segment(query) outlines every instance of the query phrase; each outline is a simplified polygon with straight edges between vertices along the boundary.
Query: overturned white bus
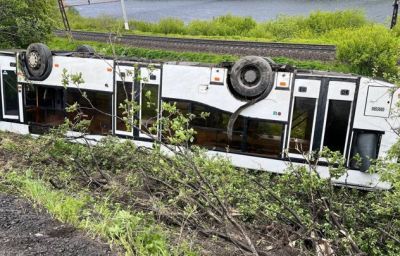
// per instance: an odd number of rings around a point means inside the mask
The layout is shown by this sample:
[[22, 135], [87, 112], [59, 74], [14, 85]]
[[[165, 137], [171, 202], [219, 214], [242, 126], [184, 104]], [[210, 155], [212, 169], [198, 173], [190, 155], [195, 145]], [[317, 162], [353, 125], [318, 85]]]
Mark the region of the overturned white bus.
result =
[[[118, 106], [126, 99], [126, 95], [140, 104], [141, 109], [136, 117], [140, 126], [161, 112], [161, 102], [175, 102], [183, 113], [210, 113], [208, 119], [193, 119], [192, 126], [197, 132], [194, 143], [210, 149], [210, 154], [221, 154], [230, 158], [234, 165], [245, 168], [266, 170], [281, 173], [287, 168], [288, 163], [305, 164], [304, 153], [321, 151], [324, 146], [345, 156], [348, 173], [342, 177], [334, 180], [336, 184], [367, 188], [387, 188], [388, 184], [380, 182], [378, 175], [366, 172], [372, 160], [383, 157], [398, 137], [392, 128], [399, 126], [392, 112], [400, 94], [392, 84], [359, 76], [329, 72], [298, 70], [288, 66], [275, 64], [267, 58], [251, 56], [243, 58], [235, 63], [224, 63], [217, 65], [172, 62], [158, 63], [140, 60], [115, 60], [93, 54], [89, 47], [82, 47], [76, 52], [52, 52], [43, 44], [32, 44], [27, 51], [13, 52], [0, 52], [0, 99], [1, 114], [0, 129], [20, 133], [41, 133], [43, 128], [56, 126], [64, 122], [64, 118], [73, 118], [64, 109], [75, 102], [80, 103], [87, 118], [91, 120], [90, 133], [97, 136], [111, 135], [129, 137], [141, 145], [152, 146], [152, 141], [139, 129], [127, 130], [126, 125], [119, 118], [122, 114]], [[71, 74], [81, 73], [84, 83], [80, 85], [80, 90], [84, 91], [97, 111], [88, 106], [80, 91], [72, 84], [65, 90], [61, 82], [64, 68]], [[319, 159], [318, 172], [325, 177], [329, 175], [325, 160]], [[150, 90], [154, 97], [146, 100], [144, 93]], [[361, 163], [354, 160], [355, 156], [361, 156]], [[133, 78], [140, 70], [140, 79]], [[149, 99], [153, 103], [149, 109]]]

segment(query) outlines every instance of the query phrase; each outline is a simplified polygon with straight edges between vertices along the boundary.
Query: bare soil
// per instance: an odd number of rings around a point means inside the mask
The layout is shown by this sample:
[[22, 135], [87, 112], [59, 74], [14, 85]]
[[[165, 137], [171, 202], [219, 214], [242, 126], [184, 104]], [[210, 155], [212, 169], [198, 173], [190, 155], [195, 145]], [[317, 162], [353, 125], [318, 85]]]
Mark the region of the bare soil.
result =
[[35, 255], [48, 256], [59, 255], [63, 256], [82, 255], [116, 255], [109, 246], [101, 242], [89, 238], [83, 233], [68, 225], [63, 224], [51, 218], [51, 216], [45, 212], [35, 208], [27, 201], [18, 197], [4, 194], [0, 194], [0, 256], [22, 255], [26, 256]]

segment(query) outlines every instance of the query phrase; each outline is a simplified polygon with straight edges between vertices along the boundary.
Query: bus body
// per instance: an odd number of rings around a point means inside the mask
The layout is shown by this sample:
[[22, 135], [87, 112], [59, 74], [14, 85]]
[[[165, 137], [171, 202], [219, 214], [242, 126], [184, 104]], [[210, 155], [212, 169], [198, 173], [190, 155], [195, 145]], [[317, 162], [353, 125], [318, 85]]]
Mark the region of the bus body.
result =
[[[399, 126], [393, 112], [400, 93], [392, 84], [365, 77], [329, 72], [298, 70], [281, 66], [273, 71], [273, 85], [269, 95], [243, 110], [234, 124], [230, 140], [227, 135], [227, 125], [233, 112], [246, 103], [244, 99], [238, 98], [232, 91], [229, 80], [230, 66], [172, 62], [156, 63], [137, 60], [117, 60], [84, 54], [52, 54], [52, 68], [47, 78], [41, 81], [29, 81], [19, 65], [19, 52], [0, 52], [0, 103], [0, 129], [25, 134], [41, 134], [46, 127], [53, 127], [63, 123], [65, 118], [72, 118], [70, 113], [66, 113], [65, 108], [77, 102], [88, 108], [85, 113], [91, 121], [89, 132], [95, 137], [114, 135], [132, 139], [139, 145], [152, 146], [152, 140], [139, 129], [127, 130], [126, 125], [119, 118], [123, 114], [119, 106], [128, 97], [136, 101], [142, 107], [136, 117], [140, 128], [154, 121], [154, 116], [161, 112], [161, 102], [173, 102], [184, 113], [211, 113], [207, 119], [193, 119], [192, 125], [196, 132], [194, 143], [209, 149], [209, 155], [219, 154], [229, 158], [235, 166], [281, 173], [287, 169], [289, 164], [304, 165], [310, 152], [319, 152], [325, 147], [342, 153], [346, 160], [347, 173], [338, 179], [334, 179], [335, 184], [365, 188], [388, 188], [389, 184], [379, 181], [378, 175], [366, 172], [372, 160], [384, 156], [398, 138], [393, 129]], [[78, 87], [72, 83], [68, 84], [66, 91], [62, 82], [63, 70], [67, 70], [68, 74], [82, 73], [83, 83]], [[318, 161], [318, 171], [322, 177], [330, 176], [325, 158]], [[91, 110], [82, 96], [82, 91], [86, 94], [98, 111]], [[361, 156], [361, 162], [354, 160], [355, 156]], [[149, 90], [152, 96], [144, 97]]]

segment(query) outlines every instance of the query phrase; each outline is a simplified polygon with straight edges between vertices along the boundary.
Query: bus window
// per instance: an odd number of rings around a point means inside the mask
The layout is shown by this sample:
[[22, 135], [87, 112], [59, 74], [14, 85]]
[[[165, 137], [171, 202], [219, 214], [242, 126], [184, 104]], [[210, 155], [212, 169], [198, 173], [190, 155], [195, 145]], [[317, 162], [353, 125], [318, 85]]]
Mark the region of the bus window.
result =
[[350, 168], [355, 169], [362, 171], [367, 171], [370, 166], [372, 161], [377, 159], [379, 147], [382, 135], [382, 132], [377, 131], [359, 130], [355, 130], [353, 134], [353, 139], [350, 157]]
[[58, 126], [64, 122], [65, 115], [63, 97], [64, 92], [62, 88], [52, 88], [29, 84], [25, 88], [25, 96], [26, 116], [26, 120], [31, 123], [48, 125], [49, 126]]
[[253, 119], [249, 119], [247, 127], [247, 139], [245, 149], [244, 151], [253, 155], [268, 156], [266, 157], [278, 158], [282, 151], [281, 147], [283, 128], [283, 124], [264, 121]]
[[4, 116], [17, 116], [17, 119], [19, 114], [19, 109], [18, 92], [17, 77], [15, 71], [7, 70], [3, 70], [2, 73], [2, 78], [3, 86], [2, 84], [3, 102], [3, 108], [4, 106], [3, 112]]
[[351, 108], [351, 101], [334, 100], [330, 100], [328, 109], [324, 139], [324, 146], [328, 147], [331, 151], [340, 151], [343, 155], [347, 136], [348, 126]]
[[[89, 131], [90, 134], [105, 135], [110, 134], [112, 130], [112, 120], [111, 116], [112, 108], [111, 104], [112, 102], [112, 94], [103, 92], [95, 91], [85, 91], [87, 99], [84, 98], [79, 90], [73, 89], [67, 89], [67, 106], [71, 106], [76, 102], [78, 103], [82, 112], [83, 112], [82, 119], [91, 120]], [[77, 113], [67, 113], [68, 118], [73, 122]]]
[[294, 104], [292, 120], [290, 134], [289, 153], [299, 153], [308, 152], [310, 149], [311, 138], [313, 129], [314, 116], [316, 99], [312, 98], [306, 98], [296, 97]]
[[[175, 104], [182, 114], [193, 113], [196, 117], [191, 121], [191, 125], [196, 132], [195, 136], [194, 144], [213, 150], [227, 151], [233, 153], [241, 152], [256, 156], [264, 157], [279, 158], [282, 151], [282, 136], [284, 128], [283, 124], [255, 119], [246, 118], [239, 116], [235, 123], [231, 141], [228, 140], [227, 131], [227, 126], [232, 113], [230, 113], [198, 103], [178, 101], [165, 101], [171, 104]], [[205, 118], [200, 118], [202, 112], [210, 114]]]
[[[232, 140], [228, 141], [227, 131], [227, 127], [231, 114], [222, 111], [217, 109], [198, 104], [192, 104], [192, 113], [198, 116], [193, 120], [192, 124], [197, 133], [195, 136], [195, 143], [199, 145], [207, 148], [233, 152], [241, 151], [243, 142], [243, 126], [244, 122], [243, 117], [239, 117], [236, 121], [234, 127], [232, 135]], [[200, 114], [203, 112], [209, 113], [209, 116], [205, 119], [200, 117]]]

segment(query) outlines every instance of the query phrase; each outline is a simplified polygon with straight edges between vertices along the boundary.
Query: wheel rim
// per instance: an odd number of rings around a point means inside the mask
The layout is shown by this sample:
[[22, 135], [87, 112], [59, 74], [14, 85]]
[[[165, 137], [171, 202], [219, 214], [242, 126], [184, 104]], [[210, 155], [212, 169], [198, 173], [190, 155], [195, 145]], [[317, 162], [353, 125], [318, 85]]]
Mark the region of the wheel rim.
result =
[[243, 84], [247, 86], [248, 87], [252, 87], [257, 86], [261, 78], [261, 73], [259, 69], [256, 66], [252, 65], [248, 65], [243, 68], [240, 74], [240, 78]]
[[34, 69], [38, 69], [40, 66], [41, 59], [39, 53], [35, 51], [33, 51], [29, 53], [28, 58], [28, 63], [30, 67]]

